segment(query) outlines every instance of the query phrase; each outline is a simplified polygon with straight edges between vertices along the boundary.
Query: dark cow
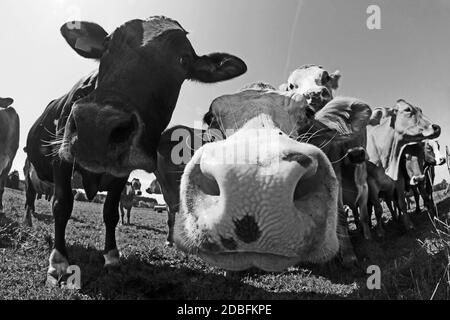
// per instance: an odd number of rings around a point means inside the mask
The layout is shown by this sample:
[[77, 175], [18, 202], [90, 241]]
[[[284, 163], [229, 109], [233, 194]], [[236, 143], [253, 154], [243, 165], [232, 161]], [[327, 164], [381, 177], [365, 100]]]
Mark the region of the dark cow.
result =
[[14, 108], [9, 106], [15, 102], [10, 98], [0, 98], [0, 214], [3, 213], [3, 204], [2, 200], [5, 186], [7, 182], [8, 176], [19, 145], [19, 131], [20, 124], [18, 115]]
[[99, 25], [88, 22], [71, 22], [62, 26], [61, 33], [73, 50], [83, 57], [98, 60], [99, 69], [78, 82], [67, 94], [51, 102], [29, 132], [27, 143], [27, 153], [41, 180], [54, 182], [53, 212], [55, 219], [55, 247], [50, 256], [49, 280], [56, 279], [67, 271], [68, 263], [65, 242], [65, 229], [73, 207], [71, 180], [74, 171], [80, 172], [87, 197], [92, 200], [98, 191], [108, 191], [103, 211], [106, 228], [105, 239], [105, 266], [119, 263], [119, 253], [116, 246], [115, 229], [119, 219], [119, 207], [120, 196], [131, 171], [138, 169], [154, 172], [156, 165], [156, 152], [161, 133], [169, 123], [176, 104], [182, 83], [187, 79], [208, 83], [223, 81], [243, 74], [246, 70], [245, 62], [236, 57], [222, 52], [198, 57], [187, 37], [187, 33], [178, 22], [165, 17], [158, 16], [143, 20], [132, 20], [119, 27], [110, 35]]
[[53, 183], [40, 180], [34, 167], [31, 163], [27, 157], [23, 170], [25, 178], [25, 184], [26, 200], [25, 207], [26, 213], [24, 219], [24, 223], [28, 226], [32, 227], [32, 220], [31, 216], [35, 214], [35, 200], [40, 198], [45, 197], [45, 200], [50, 201], [54, 191], [54, 187]]
[[122, 192], [119, 205], [121, 213], [121, 220], [124, 225], [124, 217], [125, 213], [124, 208], [127, 212], [127, 224], [130, 224], [131, 212], [136, 196], [142, 196], [141, 188], [141, 184], [139, 179], [134, 178], [131, 182], [127, 182], [123, 191]]
[[420, 195], [421, 195], [425, 205], [429, 209], [429, 205], [432, 208], [430, 212], [436, 211], [433, 196], [433, 188], [435, 180], [435, 166], [440, 166], [446, 163], [446, 159], [441, 152], [439, 143], [436, 139], [434, 140], [425, 140], [420, 146], [421, 150], [418, 150], [419, 152], [423, 153], [423, 160], [421, 160], [422, 154], [420, 154], [415, 158], [422, 161], [420, 162], [424, 164], [422, 169], [425, 181], [416, 185], [411, 186], [416, 205], [416, 213], [420, 213]]
[[[356, 133], [362, 132], [370, 116], [370, 108], [363, 104], [343, 104], [326, 106], [317, 114], [308, 107], [304, 97], [294, 92], [284, 92], [249, 90], [232, 95], [228, 95], [215, 99], [205, 119], [210, 129], [219, 130], [226, 136], [225, 140], [208, 143], [196, 151], [192, 159], [185, 168], [180, 184], [180, 215], [175, 228], [175, 244], [181, 249], [189, 253], [197, 254], [206, 261], [228, 270], [242, 270], [253, 267], [276, 272], [299, 262], [324, 262], [334, 257], [340, 248], [337, 233], [339, 182], [331, 163], [325, 153], [298, 134], [315, 125], [323, 131], [310, 133], [323, 135], [323, 147], [353, 141]], [[336, 130], [337, 123], [344, 134]]]
[[426, 139], [433, 139], [438, 137], [441, 131], [440, 127], [426, 119], [420, 108], [414, 106], [402, 99], [398, 100], [393, 108], [378, 108], [374, 110], [370, 124], [367, 128], [367, 149], [370, 161], [377, 166], [382, 167], [387, 175], [396, 183], [396, 187], [397, 203], [402, 214], [402, 220], [406, 229], [410, 229], [414, 228], [408, 213], [405, 198], [405, 184], [403, 180], [403, 175], [399, 174], [401, 167], [401, 161], [405, 148], [410, 144], [418, 143]]

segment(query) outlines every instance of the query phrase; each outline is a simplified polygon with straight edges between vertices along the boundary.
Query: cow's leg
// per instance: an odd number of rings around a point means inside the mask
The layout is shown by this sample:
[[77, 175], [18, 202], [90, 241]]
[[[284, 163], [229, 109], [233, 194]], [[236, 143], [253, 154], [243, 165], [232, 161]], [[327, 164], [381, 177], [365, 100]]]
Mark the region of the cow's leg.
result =
[[68, 261], [68, 257], [65, 244], [65, 229], [70, 218], [73, 207], [73, 196], [71, 186], [72, 165], [62, 161], [55, 161], [53, 165], [53, 174], [55, 186], [52, 208], [54, 218], [55, 238], [55, 245], [49, 259], [49, 264], [48, 275], [56, 279], [57, 279], [66, 274], [69, 265]]
[[[417, 186], [412, 186], [412, 188], [414, 199], [416, 205], [415, 208], [415, 212], [416, 214], [420, 214], [421, 212], [420, 206], [420, 202], [419, 187]], [[423, 198], [424, 200], [425, 203], [425, 198]]]
[[339, 190], [338, 205], [338, 211], [337, 232], [339, 243], [339, 247], [340, 247], [339, 251], [342, 262], [344, 266], [349, 267], [355, 265], [357, 262], [357, 258], [354, 252], [352, 243], [351, 243], [349, 234], [348, 229], [348, 215], [345, 209], [344, 210], [342, 189], [340, 186]]
[[167, 222], [168, 226], [168, 235], [166, 243], [167, 246], [172, 247], [174, 242], [174, 228], [176, 216], [176, 211], [168, 207], [168, 218]]
[[128, 207], [130, 208], [127, 208], [127, 224], [130, 225], [130, 220], [132, 207]]
[[3, 199], [4, 189], [6, 184], [7, 178], [7, 173], [5, 176], [5, 173], [1, 173], [0, 176], [0, 214], [4, 214]]
[[368, 187], [367, 183], [363, 183], [359, 189], [358, 192], [358, 207], [360, 211], [361, 223], [363, 231], [364, 237], [366, 240], [370, 240], [372, 238], [371, 234], [370, 223], [370, 217], [368, 211], [367, 205], [368, 201]]
[[394, 221], [398, 221], [399, 218], [397, 212], [397, 207], [394, 203], [393, 205], [393, 199], [387, 198], [385, 201], [388, 208], [391, 214], [392, 218]]
[[26, 176], [28, 177], [25, 177], [26, 181], [26, 201], [25, 208], [26, 210], [24, 218], [24, 224], [30, 227], [32, 226], [32, 215], [35, 215], [35, 204], [36, 192], [31, 182], [30, 176]]
[[124, 218], [125, 214], [123, 204], [120, 202], [119, 206], [121, 214], [121, 220], [123, 226], [124, 224]]
[[397, 198], [396, 200], [401, 213], [401, 219], [406, 230], [410, 230], [414, 229], [414, 226], [412, 222], [407, 209], [406, 198], [404, 187], [404, 183], [405, 182], [400, 179], [397, 184]]
[[378, 237], [384, 237], [384, 231], [382, 219], [383, 210], [379, 196], [380, 191], [375, 181], [369, 178], [368, 183], [368, 198], [369, 196], [368, 204], [370, 204], [370, 208], [368, 210], [370, 224], [371, 226], [371, 218], [372, 206], [374, 210], [377, 223], [375, 231]]
[[426, 190], [426, 186], [422, 183], [418, 185], [418, 189], [421, 196], [424, 202], [424, 205], [428, 211], [431, 216], [434, 217], [436, 213], [435, 211], [435, 207], [433, 199], [431, 194]]
[[104, 250], [105, 267], [109, 266], [113, 266], [119, 264], [119, 260], [120, 256], [117, 248], [115, 234], [115, 230], [117, 225], [119, 221], [119, 205], [121, 193], [127, 181], [127, 177], [122, 179], [114, 179], [111, 185], [106, 198], [103, 209], [103, 216], [106, 230], [105, 235], [105, 252]]

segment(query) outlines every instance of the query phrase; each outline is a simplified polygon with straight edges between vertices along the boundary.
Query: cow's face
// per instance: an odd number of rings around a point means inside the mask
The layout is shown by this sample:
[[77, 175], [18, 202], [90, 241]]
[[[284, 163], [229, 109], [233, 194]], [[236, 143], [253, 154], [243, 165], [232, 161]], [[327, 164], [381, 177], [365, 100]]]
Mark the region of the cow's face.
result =
[[153, 17], [145, 21], [139, 20], [129, 21], [109, 35], [98, 25], [86, 22], [75, 22], [64, 25], [61, 29], [62, 34], [73, 49], [83, 57], [99, 60], [99, 72], [95, 89], [87, 96], [74, 104], [64, 129], [64, 142], [60, 150], [60, 156], [67, 161], [76, 161], [87, 170], [97, 173], [107, 173], [117, 176], [125, 176], [135, 169], [144, 169], [150, 172], [155, 168], [156, 150], [161, 133], [170, 121], [183, 81], [187, 79], [210, 83], [230, 79], [246, 72], [246, 64], [237, 57], [222, 53], [217, 53], [198, 57], [186, 36], [187, 32], [175, 21], [164, 17]]
[[397, 135], [406, 143], [413, 142], [418, 142], [428, 138], [429, 139], [437, 138], [440, 134], [441, 130], [439, 126], [435, 125], [424, 116], [421, 109], [412, 105], [401, 98], [397, 102], [393, 110], [393, 114], [391, 118], [393, 127]]
[[440, 147], [438, 140], [434, 139], [432, 140], [426, 140], [424, 143], [424, 150], [425, 162], [432, 165], [437, 166], [438, 166], [442, 165], [446, 163], [446, 159], [443, 153], [441, 152]]
[[301, 261], [318, 262], [326, 261], [335, 255], [339, 247], [336, 233], [338, 182], [330, 162], [320, 149], [312, 145], [296, 141], [298, 125], [310, 125], [313, 119], [302, 95], [250, 90], [221, 97], [214, 101], [205, 119], [211, 130], [220, 130], [226, 136], [225, 140], [209, 143], [200, 148], [186, 167], [180, 184], [181, 214], [176, 227], [175, 242], [180, 249], [197, 254], [209, 263], [230, 270], [242, 270], [252, 267], [268, 270], [277, 271]]
[[331, 74], [320, 66], [314, 65], [307, 65], [299, 68], [292, 72], [287, 83], [280, 86], [280, 90], [294, 91], [305, 96], [309, 105], [317, 111], [324, 107], [327, 103], [333, 99], [333, 90], [337, 90], [339, 80], [341, 76], [338, 70]]
[[14, 100], [11, 98], [0, 98], [0, 109], [2, 108], [6, 108], [12, 104], [13, 104]]
[[132, 187], [137, 195], [140, 196], [142, 195], [141, 187], [142, 187], [139, 179], [135, 178], [133, 180], [132, 178], [131, 185]]
[[419, 143], [414, 144], [406, 146], [403, 151], [402, 156], [402, 160], [404, 163], [405, 168], [409, 183], [411, 186], [415, 186], [425, 181], [425, 177], [423, 169], [424, 167], [424, 153], [423, 144]]

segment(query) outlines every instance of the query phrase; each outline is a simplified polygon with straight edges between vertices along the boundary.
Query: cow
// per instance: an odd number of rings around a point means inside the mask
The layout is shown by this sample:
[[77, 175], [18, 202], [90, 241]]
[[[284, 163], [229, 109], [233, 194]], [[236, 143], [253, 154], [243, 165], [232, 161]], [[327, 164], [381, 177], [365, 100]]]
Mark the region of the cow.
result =
[[[337, 233], [339, 182], [329, 158], [320, 148], [306, 142], [299, 133], [315, 124], [323, 130], [315, 134], [327, 135], [325, 142], [332, 144], [346, 143], [355, 139], [355, 134], [364, 130], [364, 124], [370, 119], [370, 108], [362, 104], [337, 104], [326, 106], [318, 113], [309, 108], [304, 96], [293, 92], [247, 90], [236, 94], [223, 96], [215, 99], [205, 117], [209, 130], [220, 130], [227, 139], [207, 143], [197, 150], [189, 163], [185, 167], [180, 186], [180, 216], [176, 222], [174, 239], [177, 247], [185, 252], [198, 255], [207, 262], [230, 271], [239, 271], [254, 267], [269, 271], [278, 271], [300, 262], [311, 262], [316, 263], [328, 261], [336, 255], [340, 246]], [[335, 130], [335, 124], [339, 124], [344, 133]]]
[[50, 201], [53, 194], [54, 187], [53, 183], [41, 180], [40, 180], [34, 167], [31, 163], [27, 157], [23, 170], [25, 179], [25, 191], [26, 195], [25, 210], [24, 224], [30, 227], [32, 226], [32, 219], [31, 217], [35, 215], [35, 199], [41, 199], [43, 195], [46, 201]]
[[127, 211], [127, 224], [130, 225], [131, 212], [134, 202], [136, 196], [142, 196], [141, 188], [141, 184], [139, 179], [134, 178], [131, 182], [127, 182], [122, 192], [119, 205], [121, 213], [121, 217], [122, 225], [124, 224], [124, 217], [125, 213], [124, 209], [128, 210]]
[[369, 124], [367, 127], [367, 150], [370, 162], [384, 169], [386, 174], [396, 183], [396, 201], [402, 214], [401, 217], [404, 227], [408, 230], [415, 228], [407, 211], [405, 196], [405, 189], [404, 176], [400, 174], [402, 154], [407, 146], [412, 144], [416, 144], [426, 139], [433, 139], [439, 137], [441, 130], [439, 126], [426, 119], [421, 109], [409, 103], [403, 99], [398, 99], [393, 108], [376, 108], [373, 113]]
[[19, 117], [15, 109], [11, 106], [15, 101], [11, 98], [0, 98], [0, 214], [3, 214], [3, 194], [11, 167], [19, 146], [20, 130], [20, 122]]
[[286, 83], [280, 85], [279, 89], [282, 91], [294, 91], [305, 96], [307, 100], [308, 105], [317, 112], [333, 99], [333, 91], [338, 89], [339, 83], [341, 76], [340, 72], [336, 71], [331, 74], [321, 66], [314, 64], [308, 64], [299, 67], [291, 73]]
[[[157, 178], [156, 180], [159, 184], [165, 201], [168, 207], [168, 235], [166, 245], [172, 247], [174, 242], [173, 238], [176, 215], [179, 210], [180, 196], [179, 198], [181, 177], [187, 163], [190, 161], [196, 150], [206, 143], [219, 140], [223, 140], [224, 137], [219, 130], [207, 130], [198, 129], [182, 125], [177, 125], [166, 130], [162, 135], [160, 144], [158, 148], [157, 168], [154, 173]], [[254, 82], [243, 86], [239, 91], [250, 90], [276, 90], [273, 86], [264, 82]], [[204, 119], [204, 123], [210, 123], [209, 119]]]
[[431, 207], [431, 212], [435, 211], [435, 206], [433, 196], [433, 188], [435, 180], [435, 166], [440, 166], [446, 163], [446, 159], [440, 150], [439, 140], [435, 139], [433, 140], [426, 140], [420, 144], [420, 154], [417, 155], [416, 159], [420, 160], [424, 177], [424, 182], [411, 186], [416, 206], [416, 213], [420, 213], [420, 196], [424, 199], [424, 203], [429, 210]]
[[[331, 74], [321, 66], [314, 64], [308, 64], [300, 67], [293, 71], [288, 78], [287, 83], [280, 86], [280, 90], [292, 91], [305, 96], [309, 107], [316, 113], [329, 103], [343, 103], [342, 99], [335, 100], [333, 92], [337, 90], [341, 76], [340, 72], [336, 71]], [[342, 194], [343, 203], [351, 209], [354, 216], [358, 228], [361, 229], [365, 239], [371, 239], [371, 233], [369, 225], [369, 215], [367, 211], [367, 204], [369, 193], [367, 179], [367, 170], [365, 161], [360, 161], [353, 163], [347, 159], [341, 167], [340, 181], [342, 185], [343, 196]], [[359, 144], [354, 145], [355, 148], [365, 148], [366, 144], [365, 133], [359, 136]], [[343, 218], [347, 211], [340, 208]], [[346, 154], [346, 149], [343, 154]], [[361, 221], [358, 217], [361, 216]]]
[[105, 266], [119, 264], [119, 252], [116, 244], [115, 229], [119, 219], [119, 206], [120, 196], [132, 170], [142, 169], [152, 173], [156, 167], [156, 151], [161, 134], [170, 122], [177, 101], [181, 86], [185, 80], [213, 83], [231, 79], [247, 72], [246, 64], [236, 56], [224, 53], [214, 53], [202, 56], [197, 55], [187, 37], [187, 33], [177, 21], [161, 16], [155, 16], [145, 20], [136, 19], [126, 22], [109, 35], [100, 25], [91, 22], [77, 21], [64, 24], [61, 28], [61, 34], [73, 50], [83, 57], [99, 61], [98, 69], [76, 83], [68, 93], [50, 103], [28, 133], [27, 146], [28, 156], [41, 180], [54, 182], [55, 188], [52, 206], [55, 223], [55, 244], [49, 259], [48, 280], [53, 285], [58, 285], [57, 279], [66, 273], [68, 265], [68, 256], [65, 243], [65, 229], [73, 208], [71, 177], [74, 172], [79, 172], [88, 198], [93, 199], [97, 192], [106, 190], [108, 194], [102, 211], [106, 228], [105, 237]]

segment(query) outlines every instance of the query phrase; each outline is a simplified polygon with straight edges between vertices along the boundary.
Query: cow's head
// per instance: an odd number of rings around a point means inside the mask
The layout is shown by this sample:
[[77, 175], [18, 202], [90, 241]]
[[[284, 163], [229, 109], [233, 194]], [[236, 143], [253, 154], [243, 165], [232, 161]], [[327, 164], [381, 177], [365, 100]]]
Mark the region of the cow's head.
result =
[[[205, 119], [209, 128], [223, 132], [227, 139], [206, 144], [198, 150], [185, 169], [180, 185], [181, 205], [181, 215], [176, 227], [175, 243], [183, 250], [200, 255], [206, 261], [229, 270], [243, 270], [253, 266], [261, 269], [277, 271], [299, 262], [323, 262], [334, 256], [339, 246], [336, 234], [338, 183], [330, 162], [324, 152], [314, 145], [297, 141], [299, 131], [310, 126], [316, 121], [303, 96], [293, 92], [284, 94], [272, 91], [247, 90], [236, 94], [223, 96], [214, 100]], [[344, 141], [335, 131], [329, 138]]]
[[338, 70], [331, 74], [320, 66], [316, 65], [305, 65], [292, 72], [288, 79], [287, 83], [280, 86], [280, 91], [294, 91], [305, 96], [309, 105], [317, 111], [324, 107], [327, 103], [333, 99], [333, 90], [337, 90], [339, 80], [341, 76]]
[[0, 109], [2, 108], [6, 108], [13, 104], [14, 100], [11, 98], [0, 98]]
[[94, 90], [85, 97], [75, 103], [65, 124], [64, 141], [60, 150], [60, 156], [67, 161], [76, 161], [87, 170], [97, 173], [109, 173], [115, 176], [125, 176], [135, 169], [144, 169], [151, 172], [155, 169], [156, 150], [161, 133], [169, 123], [176, 104], [182, 83], [186, 79], [208, 83], [217, 82], [233, 78], [246, 72], [246, 65], [240, 58], [224, 53], [215, 53], [203, 56], [197, 55], [187, 37], [187, 33], [178, 22], [165, 17], [158, 16], [144, 20], [133, 20], [126, 23], [109, 35], [103, 28], [96, 24], [88, 22], [71, 22], [62, 26], [61, 33], [71, 47], [82, 57], [99, 60], [98, 78]]
[[424, 116], [422, 110], [418, 107], [414, 106], [402, 99], [399, 99], [389, 113], [390, 117], [391, 125], [399, 139], [404, 141], [406, 143], [415, 142], [419, 142], [425, 139], [430, 139], [437, 138], [441, 132], [441, 128], [437, 125], [434, 124]]
[[133, 180], [132, 178], [131, 185], [132, 187], [135, 192], [138, 196], [140, 196], [142, 195], [141, 186], [140, 180], [136, 178], [134, 178]]
[[404, 149], [402, 155], [402, 162], [403, 162], [407, 177], [408, 177], [409, 185], [415, 186], [425, 181], [424, 166], [424, 145], [420, 143], [416, 143], [411, 145], [407, 145]]
[[428, 164], [436, 166], [440, 166], [446, 163], [446, 159], [445, 155], [441, 152], [440, 147], [440, 145], [437, 139], [432, 139], [430, 140], [425, 140], [424, 145], [424, 150], [425, 162]]

